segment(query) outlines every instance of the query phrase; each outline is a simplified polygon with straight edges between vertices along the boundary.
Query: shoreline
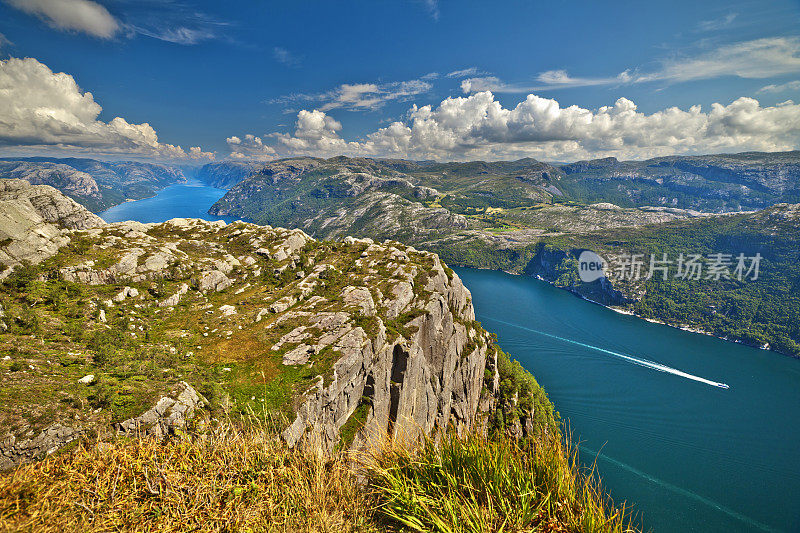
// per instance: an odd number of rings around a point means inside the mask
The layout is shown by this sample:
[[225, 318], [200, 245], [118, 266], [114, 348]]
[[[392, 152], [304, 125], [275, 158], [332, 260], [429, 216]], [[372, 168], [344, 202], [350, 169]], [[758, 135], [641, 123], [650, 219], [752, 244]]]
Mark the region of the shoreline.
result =
[[102, 210], [96, 212], [91, 210], [89, 211], [93, 213], [98, 216], [102, 217], [101, 213], [104, 213], [111, 209], [128, 203], [133, 202], [154, 198], [165, 189], [172, 186], [177, 185], [186, 185], [190, 181], [187, 177], [183, 182], [176, 182], [154, 190], [154, 194], [153, 195], [141, 198], [126, 198], [121, 202], [110, 205]]
[[[583, 300], [610, 310], [618, 314], [631, 316], [652, 323], [662, 325], [690, 333], [699, 334], [715, 338], [724, 341], [746, 346], [763, 351], [767, 351], [794, 359], [800, 359], [799, 357], [773, 349], [767, 344], [759, 346], [734, 339], [717, 335], [709, 331], [688, 325], [676, 325], [668, 323], [662, 320], [644, 317], [632, 311], [600, 303], [585, 296], [574, 290], [556, 286], [553, 282], [546, 279], [537, 274], [532, 276], [527, 276], [549, 284], [557, 289], [564, 290]], [[508, 270], [496, 269], [510, 275], [526, 277], [525, 274], [516, 273]], [[495, 269], [485, 268], [471, 267], [463, 265], [457, 265], [463, 268], [476, 268], [482, 270], [493, 270]]]

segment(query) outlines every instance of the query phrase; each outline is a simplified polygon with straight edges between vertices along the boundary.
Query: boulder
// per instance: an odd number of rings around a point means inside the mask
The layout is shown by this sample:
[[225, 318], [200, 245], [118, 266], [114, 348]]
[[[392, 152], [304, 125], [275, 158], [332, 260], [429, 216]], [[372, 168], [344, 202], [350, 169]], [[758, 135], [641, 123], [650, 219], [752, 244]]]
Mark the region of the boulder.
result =
[[169, 394], [159, 399], [153, 407], [141, 415], [116, 424], [117, 432], [133, 436], [152, 436], [158, 438], [162, 438], [181, 429], [185, 429], [189, 421], [195, 416], [198, 409], [208, 405], [207, 401], [188, 384], [182, 381], [175, 386]]
[[218, 270], [210, 270], [202, 273], [199, 282], [199, 290], [203, 291], [212, 290], [219, 292], [224, 290], [231, 286], [234, 283], [224, 273]]

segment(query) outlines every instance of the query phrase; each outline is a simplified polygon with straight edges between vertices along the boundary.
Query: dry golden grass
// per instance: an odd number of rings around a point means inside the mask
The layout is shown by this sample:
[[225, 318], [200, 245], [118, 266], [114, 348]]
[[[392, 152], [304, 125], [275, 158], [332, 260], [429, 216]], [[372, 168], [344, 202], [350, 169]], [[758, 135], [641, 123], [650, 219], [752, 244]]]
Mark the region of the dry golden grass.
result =
[[163, 442], [153, 440], [125, 441], [78, 448], [0, 476], [0, 531], [53, 532], [133, 531], [137, 532], [238, 531], [368, 532], [410, 530], [455, 533], [479, 532], [636, 533], [624, 511], [611, 506], [595, 477], [582, 472], [574, 452], [565, 447], [556, 434], [521, 446], [507, 439], [489, 440], [480, 436], [448, 437], [411, 446], [396, 441], [367, 452], [323, 456], [310, 447], [290, 450], [275, 435], [286, 422], [253, 416], [244, 430], [223, 429], [201, 435], [176, 437]]
[[279, 441], [261, 431], [242, 434], [229, 431], [213, 435], [171, 440], [165, 443], [147, 440], [92, 447], [82, 446], [72, 452], [21, 468], [0, 478], [0, 530], [42, 532], [85, 531], [289, 531], [340, 532], [370, 530], [375, 506], [373, 500], [358, 484], [343, 455], [326, 459], [304, 450], [290, 451]]

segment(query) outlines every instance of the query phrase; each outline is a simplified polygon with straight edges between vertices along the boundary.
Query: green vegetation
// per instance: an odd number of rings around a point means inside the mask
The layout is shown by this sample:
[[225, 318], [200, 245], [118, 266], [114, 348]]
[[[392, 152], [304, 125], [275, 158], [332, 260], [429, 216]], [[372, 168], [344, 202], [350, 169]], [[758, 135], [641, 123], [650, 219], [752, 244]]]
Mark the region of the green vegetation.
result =
[[385, 502], [380, 511], [387, 517], [413, 531], [461, 532], [526, 531], [635, 532], [623, 510], [616, 510], [605, 497], [592, 473], [582, 472], [575, 455], [554, 436], [545, 435], [521, 445], [504, 438], [487, 440], [473, 435], [466, 438], [446, 437], [438, 444], [426, 439], [418, 449], [401, 446], [395, 446], [377, 456], [370, 471], [379, 501]]
[[[554, 409], [545, 392], [530, 373], [522, 367], [518, 361], [512, 359], [496, 345], [492, 345], [493, 350], [497, 352], [497, 368], [499, 376], [499, 391], [497, 408], [491, 415], [489, 421], [490, 434], [498, 436], [505, 435], [517, 425], [521, 426], [518, 432], [523, 431], [529, 436], [539, 436], [550, 433], [559, 435], [560, 415]], [[486, 382], [491, 382], [495, 377], [490, 373], [486, 377]], [[525, 425], [520, 417], [532, 417]]]
[[[609, 230], [572, 238], [565, 242], [553, 242], [553, 247], [567, 254], [556, 270], [560, 272], [571, 269], [575, 261], [573, 250], [591, 249], [606, 257], [621, 253], [642, 254], [646, 258], [645, 270], [649, 269], [649, 259], [652, 253], [659, 259], [665, 252], [670, 260], [676, 261], [680, 254], [699, 254], [705, 257], [717, 253], [730, 254], [733, 259], [732, 272], [740, 252], [751, 258], [757, 253], [762, 255], [758, 279], [707, 279], [693, 280], [676, 278], [677, 264], [670, 265], [670, 279], [664, 280], [659, 272], [653, 279], [635, 282], [620, 280], [615, 282], [616, 289], [640, 292], [643, 296], [631, 306], [637, 315], [676, 325], [688, 325], [722, 337], [756, 346], [768, 345], [773, 349], [789, 355], [800, 356], [800, 273], [797, 267], [800, 260], [800, 241], [797, 230], [798, 220], [791, 215], [784, 219], [782, 208], [777, 208], [757, 215], [738, 215], [643, 227], [635, 231]], [[590, 290], [579, 283], [576, 290]]]

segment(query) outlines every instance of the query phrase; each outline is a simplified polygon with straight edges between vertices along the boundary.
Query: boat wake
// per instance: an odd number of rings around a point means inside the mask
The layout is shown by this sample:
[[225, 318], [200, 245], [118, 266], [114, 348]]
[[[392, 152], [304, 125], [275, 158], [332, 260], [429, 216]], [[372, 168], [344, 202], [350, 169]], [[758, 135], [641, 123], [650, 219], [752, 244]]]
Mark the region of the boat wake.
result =
[[698, 376], [655, 362], [635, 357], [596, 346], [551, 334], [494, 318], [488, 317], [483, 318], [514, 327], [540, 335], [555, 339], [563, 342], [576, 345], [604, 353], [627, 361], [642, 367], [648, 368], [667, 373], [723, 389], [727, 389], [731, 388], [727, 384], [711, 380]]
[[620, 468], [640, 477], [665, 489], [700, 502], [721, 512], [735, 519], [750, 525], [754, 528], [769, 532], [777, 531], [771, 527], [714, 501], [682, 487], [677, 486], [662, 480], [618, 460], [608, 456], [598, 451], [594, 451], [578, 443], [578, 448], [585, 454], [608, 462]]

